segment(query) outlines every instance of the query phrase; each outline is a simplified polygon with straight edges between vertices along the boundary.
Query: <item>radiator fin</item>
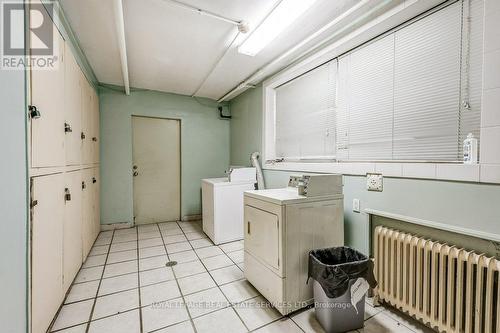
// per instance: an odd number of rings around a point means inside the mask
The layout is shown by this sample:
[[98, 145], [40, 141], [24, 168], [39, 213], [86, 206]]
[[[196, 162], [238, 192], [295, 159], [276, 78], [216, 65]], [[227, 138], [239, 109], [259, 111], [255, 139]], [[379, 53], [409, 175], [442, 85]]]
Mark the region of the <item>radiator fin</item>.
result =
[[500, 333], [500, 260], [463, 249], [456, 246], [427, 239], [382, 226], [375, 227], [374, 242], [375, 273], [378, 283], [375, 292], [377, 298], [398, 308], [440, 332], [459, 333]]

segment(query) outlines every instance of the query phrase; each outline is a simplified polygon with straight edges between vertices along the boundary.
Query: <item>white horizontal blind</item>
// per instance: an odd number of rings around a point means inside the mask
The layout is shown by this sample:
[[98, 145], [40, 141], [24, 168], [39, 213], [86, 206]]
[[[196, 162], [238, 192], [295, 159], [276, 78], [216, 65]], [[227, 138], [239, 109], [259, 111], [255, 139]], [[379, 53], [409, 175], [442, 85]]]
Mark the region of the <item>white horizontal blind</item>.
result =
[[463, 156], [463, 147], [462, 143], [469, 133], [473, 133], [475, 137], [479, 139], [480, 133], [480, 122], [482, 87], [482, 73], [483, 69], [482, 65], [483, 49], [483, 28], [484, 2], [481, 0], [464, 0], [463, 5], [463, 16], [462, 20], [463, 24], [462, 53], [462, 81], [461, 98], [463, 102], [467, 102], [470, 107], [466, 107], [462, 102], [460, 112], [459, 147], [459, 155]]
[[449, 6], [410, 25], [400, 30], [395, 33], [394, 109], [394, 120], [393, 159], [400, 160], [427, 160], [456, 161], [460, 159], [459, 148], [460, 74], [461, 46], [461, 2]]
[[336, 89], [337, 61], [333, 60], [281, 86], [276, 89], [276, 157], [288, 159], [315, 159], [334, 158], [335, 152], [335, 103]]
[[[393, 107], [394, 36], [391, 34], [364, 47], [360, 48], [348, 55], [347, 71], [339, 71], [339, 82], [346, 83], [348, 88], [343, 88], [341, 92], [348, 95], [341, 98], [348, 98], [348, 103], [339, 103], [339, 115], [345, 118], [346, 109], [340, 110], [340, 108], [347, 108], [348, 118], [348, 143], [347, 154], [349, 160], [386, 160], [392, 158], [392, 131]], [[345, 142], [341, 142], [342, 146], [338, 145], [341, 150], [345, 146]], [[338, 123], [342, 123], [344, 119], [338, 119]], [[341, 125], [345, 131], [345, 125]]]

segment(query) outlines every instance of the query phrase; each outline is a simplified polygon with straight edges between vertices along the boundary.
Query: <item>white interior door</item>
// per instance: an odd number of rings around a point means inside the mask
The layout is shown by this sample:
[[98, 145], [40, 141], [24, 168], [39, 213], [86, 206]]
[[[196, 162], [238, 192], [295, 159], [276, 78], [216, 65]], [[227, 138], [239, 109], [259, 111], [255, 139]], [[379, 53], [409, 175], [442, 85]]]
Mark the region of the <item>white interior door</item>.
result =
[[140, 224], [179, 220], [180, 214], [180, 121], [176, 120], [133, 116], [132, 120], [133, 134], [133, 169], [134, 209], [135, 223]]

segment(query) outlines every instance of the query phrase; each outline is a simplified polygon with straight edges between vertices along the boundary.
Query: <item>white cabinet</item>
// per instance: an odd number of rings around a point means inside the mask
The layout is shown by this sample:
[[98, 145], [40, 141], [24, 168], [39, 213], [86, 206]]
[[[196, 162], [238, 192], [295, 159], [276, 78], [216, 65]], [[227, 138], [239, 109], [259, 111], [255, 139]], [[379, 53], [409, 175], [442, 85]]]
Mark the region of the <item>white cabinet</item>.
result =
[[99, 137], [100, 139], [100, 132], [99, 134], [100, 129], [99, 122], [100, 122], [99, 115], [99, 101], [97, 93], [91, 88], [91, 127], [90, 131], [91, 133], [91, 152], [92, 160], [91, 160], [94, 164], [98, 163], [100, 158], [99, 156], [100, 152], [99, 147], [100, 142]]
[[93, 223], [92, 244], [97, 237], [100, 231], [100, 169], [97, 167], [92, 168], [92, 189], [93, 219]]
[[82, 175], [82, 180], [81, 184], [82, 190], [82, 231], [83, 261], [86, 259], [94, 241], [93, 237], [94, 233], [94, 229], [93, 223], [94, 219], [93, 198], [94, 194], [92, 185], [93, 171], [92, 169], [85, 169], [81, 171]]
[[65, 199], [63, 235], [63, 267], [64, 271], [63, 280], [63, 288], [65, 292], [68, 290], [82, 263], [83, 250], [82, 245], [82, 179], [81, 172], [77, 170], [65, 174]]
[[65, 129], [64, 125], [65, 121], [64, 103], [65, 81], [64, 72], [65, 68], [64, 55], [65, 44], [55, 25], [54, 28], [54, 37], [55, 49], [59, 51], [59, 63], [57, 69], [45, 70], [31, 70], [31, 107], [35, 107], [41, 114], [39, 118], [31, 119], [31, 166], [36, 168], [45, 167], [56, 167], [65, 165]]
[[81, 86], [81, 106], [82, 110], [81, 117], [82, 128], [81, 132], [82, 148], [82, 164], [86, 165], [91, 164], [93, 160], [92, 151], [92, 138], [93, 134], [92, 128], [93, 116], [92, 107], [93, 109], [92, 92], [93, 89], [90, 85], [82, 73], [80, 78]]
[[59, 174], [51, 175], [32, 178], [32, 216], [31, 275], [31, 295], [32, 333], [41, 333], [46, 332], [63, 299], [63, 227], [65, 207], [64, 198], [64, 174]]
[[81, 133], [82, 128], [81, 85], [80, 78], [82, 74], [80, 69], [69, 47], [65, 47], [65, 94], [64, 98], [65, 110], [65, 139], [66, 165], [81, 165], [82, 146]]

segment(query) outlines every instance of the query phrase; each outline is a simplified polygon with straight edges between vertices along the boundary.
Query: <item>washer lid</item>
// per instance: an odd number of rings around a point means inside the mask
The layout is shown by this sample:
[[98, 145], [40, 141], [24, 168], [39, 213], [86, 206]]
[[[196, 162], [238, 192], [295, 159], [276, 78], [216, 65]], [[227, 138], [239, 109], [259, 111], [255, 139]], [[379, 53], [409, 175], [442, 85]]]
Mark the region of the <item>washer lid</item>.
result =
[[311, 202], [327, 200], [338, 199], [342, 199], [344, 195], [334, 195], [322, 196], [308, 197], [298, 194], [297, 188], [293, 187], [288, 187], [286, 188], [276, 189], [254, 190], [245, 191], [245, 196], [246, 196], [261, 200], [280, 205], [299, 203], [306, 202]]

